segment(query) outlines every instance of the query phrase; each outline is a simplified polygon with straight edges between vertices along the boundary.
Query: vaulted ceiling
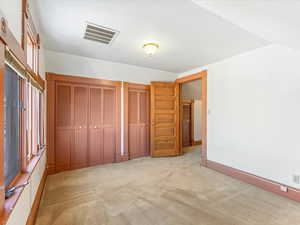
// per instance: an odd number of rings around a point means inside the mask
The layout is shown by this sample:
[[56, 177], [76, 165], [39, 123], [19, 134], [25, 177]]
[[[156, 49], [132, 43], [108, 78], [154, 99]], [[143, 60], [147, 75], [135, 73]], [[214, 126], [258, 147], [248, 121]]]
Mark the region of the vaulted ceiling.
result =
[[[219, 16], [216, 12], [218, 8], [213, 8], [201, 4], [206, 1], [187, 0], [88, 0], [35, 0], [36, 6], [39, 16], [44, 45], [48, 49], [61, 52], [105, 60], [129, 64], [178, 73], [200, 66], [205, 65], [269, 44], [263, 36], [258, 36], [249, 30], [243, 28], [238, 24]], [[121, 32], [113, 43], [109, 46], [83, 39], [85, 25], [87, 21], [117, 30]], [[144, 42], [157, 42], [161, 47], [158, 53], [152, 57], [146, 56], [142, 48]]]
[[193, 0], [199, 7], [200, 10], [205, 9], [236, 25], [252, 34], [265, 40], [271, 43], [274, 43], [300, 50], [300, 0]]

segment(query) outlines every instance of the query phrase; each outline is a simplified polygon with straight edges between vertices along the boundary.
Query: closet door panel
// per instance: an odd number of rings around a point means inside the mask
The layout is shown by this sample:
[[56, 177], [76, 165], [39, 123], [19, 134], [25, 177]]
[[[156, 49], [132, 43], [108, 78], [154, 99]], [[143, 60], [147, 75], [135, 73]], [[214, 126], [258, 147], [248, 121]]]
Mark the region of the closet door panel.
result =
[[78, 168], [82, 167], [87, 166], [87, 142], [87, 129], [81, 128], [83, 129], [76, 129], [75, 132], [74, 141], [74, 145], [71, 152], [71, 167], [74, 168]]
[[139, 136], [140, 140], [140, 149], [141, 147], [140, 153], [140, 157], [142, 157], [149, 156], [150, 154], [149, 143], [150, 145], [149, 140], [149, 127], [147, 126], [140, 126], [139, 132], [140, 138]]
[[140, 90], [135, 88], [131, 89], [129, 87], [128, 98], [128, 108], [129, 114], [128, 119], [129, 129], [129, 133], [128, 137], [130, 158], [132, 159], [149, 155], [149, 116], [150, 118], [149, 111], [149, 91], [144, 89]]
[[129, 128], [129, 146], [130, 158], [133, 159], [139, 157], [139, 127], [136, 125], [130, 125]]
[[114, 128], [113, 128], [105, 127], [107, 128], [103, 128], [103, 163], [111, 163], [115, 161], [115, 135]]
[[71, 150], [73, 146], [74, 131], [71, 129], [67, 129], [69, 130], [56, 130], [56, 172], [57, 172], [70, 169], [71, 162], [70, 161], [71, 154]]
[[89, 165], [97, 165], [102, 163], [103, 161], [103, 135], [102, 128], [100, 129], [90, 129], [89, 136]]
[[150, 141], [149, 143], [150, 139], [149, 133], [151, 131], [149, 130], [150, 124], [150, 105], [149, 107], [150, 101], [149, 103], [150, 99], [149, 91], [142, 91], [144, 92], [140, 92], [139, 106], [140, 118], [140, 140], [141, 156], [146, 156], [150, 155], [150, 145], [149, 147]]
[[110, 163], [115, 161], [115, 89], [104, 88], [103, 91], [103, 125], [102, 123], [103, 129], [103, 139], [104, 163]]
[[56, 121], [55, 144], [55, 155], [56, 169], [55, 167], [56, 172], [70, 169], [71, 163], [70, 158], [71, 160], [71, 151], [73, 144], [74, 135], [74, 131], [72, 121], [73, 116], [72, 109], [72, 103], [73, 89], [72, 85], [68, 84], [61, 83], [57, 83], [56, 88]]
[[82, 167], [87, 166], [88, 151], [87, 138], [87, 133], [89, 102], [88, 87], [86, 86], [74, 86], [74, 124], [75, 128], [74, 147], [72, 148], [71, 157], [71, 167], [74, 168], [78, 168]]
[[103, 101], [103, 91], [101, 88], [97, 87], [91, 87], [90, 90], [90, 110], [89, 131], [89, 165], [94, 165], [101, 164], [103, 161], [103, 129], [101, 126], [103, 119], [102, 103]]
[[64, 128], [71, 127], [72, 125], [72, 120], [73, 116], [72, 111], [72, 86], [68, 84], [62, 84], [58, 83], [56, 86], [56, 127], [59, 128]]

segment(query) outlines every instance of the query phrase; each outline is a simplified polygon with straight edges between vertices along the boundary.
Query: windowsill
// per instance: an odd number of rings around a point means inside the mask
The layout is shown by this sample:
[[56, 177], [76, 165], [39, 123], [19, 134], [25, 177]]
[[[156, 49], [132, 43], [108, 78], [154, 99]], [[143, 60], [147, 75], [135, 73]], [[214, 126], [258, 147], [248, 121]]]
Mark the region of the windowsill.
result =
[[[3, 214], [0, 218], [0, 224], [6, 224], [8, 220], [20, 197], [24, 189], [25, 188], [19, 188], [21, 189], [17, 189], [13, 195], [10, 198], [6, 199], [5, 198], [4, 206], [4, 210]], [[23, 184], [27, 182], [31, 176], [35, 168], [42, 157], [44, 155], [45, 149], [41, 151], [42, 152], [38, 155], [33, 157], [30, 162], [27, 168], [27, 172], [21, 173], [17, 179], [16, 178], [15, 186]]]

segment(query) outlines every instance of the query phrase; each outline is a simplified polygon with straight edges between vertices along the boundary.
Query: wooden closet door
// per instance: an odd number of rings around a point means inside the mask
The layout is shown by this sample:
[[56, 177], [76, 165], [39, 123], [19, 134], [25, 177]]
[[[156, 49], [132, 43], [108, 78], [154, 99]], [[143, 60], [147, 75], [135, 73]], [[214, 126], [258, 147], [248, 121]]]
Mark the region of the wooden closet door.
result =
[[71, 150], [73, 146], [74, 131], [73, 126], [72, 99], [73, 93], [73, 89], [72, 85], [68, 84], [58, 83], [56, 86], [56, 129], [55, 150], [56, 172], [64, 170], [70, 169], [71, 164], [70, 160], [71, 156]]
[[103, 163], [103, 157], [104, 159], [103, 150], [103, 130], [102, 126], [103, 122], [103, 89], [98, 87], [91, 87], [90, 90], [90, 109], [89, 130], [89, 165], [95, 165]]
[[88, 152], [87, 138], [88, 122], [89, 99], [88, 86], [76, 85], [74, 87], [74, 124], [75, 132], [74, 141], [74, 145], [71, 152], [71, 168], [79, 168], [87, 166]]
[[115, 161], [115, 151], [116, 147], [115, 138], [116, 134], [115, 129], [115, 115], [116, 111], [115, 106], [116, 102], [115, 98], [116, 92], [114, 88], [104, 88], [103, 91], [103, 125], [102, 123], [103, 131], [103, 162], [106, 163], [111, 163]]
[[128, 122], [129, 130], [128, 128], [129, 147], [130, 159], [141, 157], [148, 156], [150, 152], [149, 149], [149, 116], [149, 91], [145, 90], [131, 89], [129, 87], [128, 96], [128, 112], [129, 110]]
[[144, 157], [150, 155], [150, 104], [150, 95], [149, 91], [146, 90], [139, 93], [139, 115], [140, 113], [139, 120], [140, 148], [140, 157]]
[[140, 146], [139, 141], [140, 137], [139, 136], [139, 127], [138, 123], [139, 119], [139, 99], [138, 92], [135, 90], [129, 90], [128, 95], [128, 143], [129, 153], [130, 159], [133, 159], [139, 157]]

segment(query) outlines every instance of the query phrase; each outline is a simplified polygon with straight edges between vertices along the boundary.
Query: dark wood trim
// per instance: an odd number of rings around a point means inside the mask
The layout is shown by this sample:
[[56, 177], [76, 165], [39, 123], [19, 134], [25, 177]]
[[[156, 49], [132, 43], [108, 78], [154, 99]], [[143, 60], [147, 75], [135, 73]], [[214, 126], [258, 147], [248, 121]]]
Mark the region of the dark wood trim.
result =
[[[295, 188], [290, 187], [283, 184], [266, 179], [246, 172], [227, 166], [213, 161], [208, 160], [207, 163], [207, 167], [214, 170], [227, 175], [234, 178], [259, 187], [276, 194], [293, 200], [299, 202], [300, 202], [300, 190]], [[280, 190], [280, 186], [284, 186], [288, 188], [288, 192], [284, 192]]]
[[37, 217], [38, 211], [40, 204], [41, 200], [45, 185], [47, 176], [47, 170], [44, 171], [44, 172], [38, 188], [37, 193], [36, 193], [34, 202], [31, 209], [29, 217], [28, 217], [26, 225], [34, 225]]
[[82, 77], [69, 75], [60, 74], [52, 73], [48, 73], [50, 72], [46, 73], [46, 80], [49, 81], [57, 81], [68, 82], [84, 84], [97, 85], [117, 86], [121, 86], [122, 82], [120, 81], [114, 81], [101, 79], [95, 78]]
[[[196, 80], [201, 79], [201, 86], [202, 94], [201, 92], [202, 108], [202, 120], [201, 133], [202, 137], [201, 160], [201, 164], [202, 166], [206, 166], [207, 162], [207, 70], [205, 70], [198, 73], [179, 78], [175, 81], [180, 84]], [[182, 132], [180, 135], [180, 141], [182, 138]], [[181, 148], [180, 152], [182, 152], [182, 145], [181, 143]], [[180, 115], [180, 124], [182, 119]], [[180, 97], [181, 95], [181, 87], [180, 89]], [[180, 109], [180, 114], [182, 114], [182, 112]]]

